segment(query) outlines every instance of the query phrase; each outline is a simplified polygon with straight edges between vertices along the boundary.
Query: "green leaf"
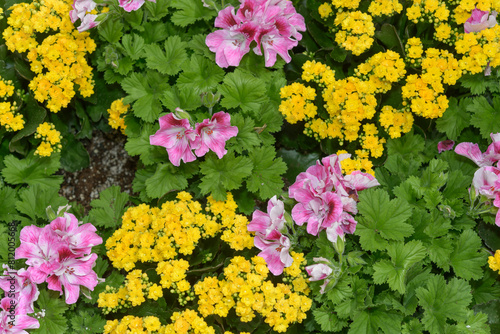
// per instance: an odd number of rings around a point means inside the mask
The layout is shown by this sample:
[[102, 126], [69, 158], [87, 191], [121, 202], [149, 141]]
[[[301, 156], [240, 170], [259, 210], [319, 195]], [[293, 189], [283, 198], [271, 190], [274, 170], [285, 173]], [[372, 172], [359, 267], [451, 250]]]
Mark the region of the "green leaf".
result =
[[387, 312], [379, 308], [368, 311], [364, 311], [354, 314], [352, 323], [348, 334], [377, 334], [379, 328], [386, 334], [401, 334], [401, 328], [402, 316], [398, 314]]
[[38, 319], [40, 324], [40, 326], [36, 333], [44, 334], [63, 333], [68, 332], [68, 328], [67, 321], [64, 314], [68, 307], [64, 301], [59, 296], [59, 292], [42, 289], [36, 302], [38, 306], [38, 311], [44, 310], [45, 316]]
[[134, 156], [139, 155], [142, 162], [146, 165], [150, 165], [154, 163], [153, 159], [151, 157], [153, 150], [157, 148], [150, 144], [150, 135], [154, 134], [153, 125], [145, 123], [140, 130], [140, 136], [135, 137], [131, 136], [127, 136], [127, 141], [125, 145], [125, 148], [129, 155]]
[[285, 176], [288, 181], [293, 182], [299, 173], [306, 171], [307, 168], [315, 164], [316, 160], [320, 158], [319, 154], [315, 153], [311, 153], [306, 155], [298, 152], [294, 150], [289, 150], [282, 148], [277, 152], [287, 165], [287, 171]]
[[258, 192], [259, 197], [264, 200], [281, 193], [284, 183], [282, 180], [282, 174], [286, 172], [286, 165], [281, 158], [275, 158], [276, 154], [274, 147], [269, 146], [265, 146], [250, 151], [249, 155], [254, 167], [250, 176], [246, 182], [249, 190], [256, 193]]
[[140, 58], [142, 56], [143, 52], [143, 48], [145, 44], [144, 39], [140, 36], [136, 34], [127, 34], [123, 36], [122, 40], [122, 44], [124, 49], [126, 53], [131, 59], [136, 60]]
[[145, 3], [145, 6], [149, 12], [150, 15], [148, 15], [148, 20], [152, 20], [155, 21], [159, 20], [169, 13], [168, 7], [170, 6], [171, 0], [156, 0], [155, 2], [149, 1]]
[[417, 289], [417, 295], [420, 304], [424, 310], [422, 321], [426, 329], [432, 333], [443, 333], [448, 318], [459, 321], [467, 316], [467, 307], [471, 302], [472, 298], [470, 286], [465, 280], [454, 278], [447, 283], [442, 276], [432, 275], [428, 281], [425, 287], [421, 287]]
[[425, 147], [425, 141], [420, 135], [416, 135], [411, 132], [397, 139], [389, 139], [386, 145], [389, 156], [398, 153], [404, 157], [409, 155], [413, 156], [417, 155], [423, 151]]
[[461, 76], [459, 80], [460, 84], [465, 88], [470, 89], [471, 94], [476, 95], [483, 95], [486, 91], [486, 89], [490, 86], [491, 82], [485, 78], [485, 76], [483, 72], [472, 75], [466, 74]]
[[144, 47], [146, 58], [146, 63], [149, 69], [158, 70], [161, 74], [175, 75], [179, 72], [183, 63], [187, 60], [186, 43], [181, 40], [179, 36], [175, 35], [169, 37], [165, 42], [163, 51], [158, 44], [151, 44]]
[[467, 106], [471, 103], [471, 99], [464, 98], [460, 99], [460, 104], [456, 98], [452, 97], [449, 100], [449, 106], [446, 110], [442, 117], [436, 120], [436, 126], [439, 131], [445, 133], [449, 139], [453, 140], [457, 140], [459, 136], [463, 129], [470, 125], [470, 114], [467, 110]]
[[111, 44], [117, 43], [122, 36], [123, 32], [123, 24], [117, 19], [110, 18], [98, 25], [98, 29], [99, 35]]
[[11, 222], [15, 218], [17, 213], [15, 204], [17, 200], [17, 192], [12, 188], [5, 186], [2, 188], [0, 188], [0, 203], [2, 203], [0, 206], [0, 221]]
[[24, 127], [13, 136], [10, 142], [9, 146], [14, 143], [25, 137], [32, 135], [37, 129], [38, 125], [42, 123], [46, 116], [46, 110], [38, 104], [30, 94], [26, 103], [26, 107], [23, 110], [24, 118], [25, 122]]
[[456, 327], [461, 333], [487, 334], [492, 333], [488, 324], [488, 316], [485, 314], [480, 312], [476, 314], [471, 310], [467, 312], [467, 317], [466, 321], [459, 321]]
[[264, 81], [238, 69], [237, 69], [232, 73], [227, 74], [224, 79], [222, 84], [219, 89], [222, 95], [224, 96], [221, 101], [221, 105], [225, 108], [240, 108], [244, 111], [250, 111], [257, 112], [262, 104], [266, 99], [266, 90]]
[[226, 197], [226, 192], [234, 189], [238, 189], [242, 184], [243, 179], [247, 177], [251, 174], [253, 167], [252, 161], [248, 158], [243, 156], [235, 157], [233, 153], [229, 153], [219, 160], [215, 154], [207, 154], [205, 161], [200, 164], [200, 170], [203, 176], [200, 186], [201, 193], [205, 195], [211, 192], [215, 200], [224, 200]]
[[402, 44], [396, 29], [392, 24], [384, 23], [381, 28], [377, 31], [375, 33], [376, 38], [382, 42], [386, 46], [390, 49], [394, 50], [400, 54], [404, 54], [404, 48]]
[[389, 284], [390, 288], [404, 294], [406, 290], [406, 274], [411, 266], [426, 257], [426, 249], [420, 241], [413, 240], [405, 244], [401, 242], [393, 243], [388, 246], [387, 252], [392, 261], [382, 260], [374, 264], [373, 268], [374, 270], [373, 278], [375, 284], [382, 284], [386, 282]]
[[171, 111], [173, 111], [177, 108], [181, 108], [182, 110], [189, 111], [199, 108], [202, 104], [200, 95], [194, 90], [179, 90], [177, 86], [175, 86], [165, 91], [162, 97], [162, 101], [163, 105]]
[[224, 77], [224, 71], [213, 62], [205, 57], [196, 54], [192, 54], [190, 61], [183, 63], [183, 71], [177, 80], [177, 85], [181, 91], [184, 90], [193, 90], [198, 94], [215, 91], [217, 85], [221, 82]]
[[151, 178], [147, 179], [145, 183], [148, 196], [152, 198], [159, 198], [169, 192], [176, 190], [181, 190], [185, 189], [188, 185], [187, 179], [181, 174], [174, 172], [176, 171], [175, 167], [171, 164], [159, 164], [154, 174]]
[[472, 288], [472, 292], [475, 304], [479, 304], [486, 303], [499, 298], [500, 296], [500, 283], [497, 281], [498, 275], [497, 273], [491, 270], [485, 270], [484, 277], [480, 280], [476, 281], [472, 280], [470, 283]]
[[134, 101], [133, 108], [134, 115], [142, 119], [147, 122], [151, 123], [157, 120], [159, 115], [162, 110], [162, 107], [159, 99], [162, 97], [166, 89], [168, 89], [168, 85], [160, 74], [152, 72], [149, 72], [146, 76], [138, 73], [133, 73], [122, 81], [122, 87], [128, 95], [123, 101], [124, 104], [128, 104]]
[[207, 21], [212, 19], [216, 14], [214, 10], [203, 6], [203, 2], [194, 0], [172, 0], [172, 7], [179, 9], [172, 16], [172, 22], [179, 26], [184, 27], [197, 21], [202, 19]]
[[23, 184], [33, 185], [37, 184], [44, 188], [56, 188], [58, 189], [63, 180], [62, 175], [51, 175], [59, 169], [60, 165], [59, 161], [60, 155], [56, 153], [48, 157], [42, 157], [30, 155], [21, 160], [12, 155], [6, 156], [3, 161], [6, 167], [2, 170], [2, 174], [6, 182], [14, 185]]
[[450, 267], [450, 258], [452, 251], [453, 253], [453, 248], [452, 241], [445, 237], [441, 237], [443, 238], [438, 238], [432, 239], [430, 245], [428, 245], [428, 250], [430, 259], [439, 267], [442, 268], [446, 272], [448, 272]]
[[467, 190], [470, 185], [471, 181], [469, 177], [465, 176], [460, 170], [454, 170], [448, 173], [448, 178], [445, 189], [444, 188], [443, 194], [444, 198], [450, 199], [457, 198], [465, 198], [468, 194]]
[[80, 311], [75, 315], [70, 318], [71, 329], [71, 333], [80, 334], [95, 334], [102, 333], [106, 324], [106, 320], [102, 318], [99, 314], [95, 314], [92, 310], [86, 310], [84, 311]]
[[324, 305], [321, 308], [315, 309], [312, 311], [315, 320], [321, 327], [322, 332], [337, 332], [342, 330], [348, 324], [346, 320], [342, 320], [338, 318], [334, 312]]
[[146, 44], [152, 44], [163, 41], [167, 38], [169, 34], [166, 27], [165, 23], [161, 21], [148, 21], [144, 23], [140, 26], [144, 29], [139, 31], [145, 31], [141, 34]]
[[47, 219], [46, 208], [50, 205], [56, 212], [59, 207], [68, 204], [68, 200], [58, 194], [58, 188], [43, 188], [37, 184], [31, 186], [23, 189], [19, 193], [19, 201], [16, 202], [16, 207], [19, 212], [26, 215], [36, 222], [36, 218], [40, 218], [46, 221]]
[[469, 229], [462, 232], [457, 241], [454, 252], [451, 255], [451, 259], [450, 261], [454, 271], [457, 276], [468, 280], [473, 279], [480, 279], [483, 275], [482, 267], [487, 259], [487, 255], [481, 251], [482, 245], [480, 237], [472, 230]]
[[209, 59], [214, 63], [215, 61], [215, 53], [211, 52], [205, 42], [206, 38], [206, 34], [201, 34], [197, 35], [193, 35], [192, 40], [188, 43], [188, 48], [194, 51], [194, 53], [198, 54], [199, 55], [204, 56]]
[[129, 199], [129, 195], [126, 193], [122, 193], [119, 186], [112, 186], [101, 192], [99, 198], [92, 201], [90, 204], [92, 208], [89, 213], [90, 220], [95, 226], [110, 227], [114, 228], [120, 225], [122, 216], [125, 211], [125, 207]]
[[492, 103], [491, 105], [483, 95], [474, 99], [471, 104], [467, 106], [467, 110], [473, 112], [473, 116], [471, 119], [471, 124], [475, 127], [479, 129], [481, 136], [485, 139], [489, 139], [491, 133], [497, 133], [500, 126], [500, 96], [496, 96], [492, 99]]
[[234, 142], [234, 145], [232, 147], [237, 153], [241, 153], [246, 150], [252, 150], [253, 147], [260, 145], [261, 141], [254, 128], [255, 124], [252, 118], [244, 117], [241, 114], [237, 113], [231, 116], [231, 124], [238, 127], [238, 132], [237, 136], [233, 139], [230, 140]]
[[63, 141], [63, 148], [61, 151], [61, 160], [60, 158], [61, 167], [67, 171], [71, 172], [75, 172], [87, 167], [90, 165], [90, 159], [89, 155], [87, 151], [81, 142], [77, 140], [72, 134], [64, 136]]
[[408, 203], [398, 198], [389, 201], [389, 196], [385, 190], [372, 188], [360, 192], [358, 209], [363, 218], [359, 220], [355, 234], [360, 235], [360, 242], [363, 249], [373, 251], [383, 249], [387, 246], [386, 240], [390, 240], [403, 241], [404, 238], [410, 236], [414, 231], [412, 226], [405, 222], [412, 215], [412, 210]]

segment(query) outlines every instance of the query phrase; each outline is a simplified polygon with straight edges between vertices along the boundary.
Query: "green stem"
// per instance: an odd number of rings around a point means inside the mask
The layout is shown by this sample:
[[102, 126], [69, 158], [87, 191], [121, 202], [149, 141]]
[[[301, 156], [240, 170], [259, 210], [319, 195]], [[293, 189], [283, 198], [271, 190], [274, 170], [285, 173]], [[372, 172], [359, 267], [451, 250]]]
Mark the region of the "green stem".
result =
[[225, 263], [221, 263], [217, 265], [216, 266], [204, 268], [198, 269], [190, 270], [186, 272], [186, 275], [190, 275], [207, 272], [215, 271], [222, 267], [224, 264]]

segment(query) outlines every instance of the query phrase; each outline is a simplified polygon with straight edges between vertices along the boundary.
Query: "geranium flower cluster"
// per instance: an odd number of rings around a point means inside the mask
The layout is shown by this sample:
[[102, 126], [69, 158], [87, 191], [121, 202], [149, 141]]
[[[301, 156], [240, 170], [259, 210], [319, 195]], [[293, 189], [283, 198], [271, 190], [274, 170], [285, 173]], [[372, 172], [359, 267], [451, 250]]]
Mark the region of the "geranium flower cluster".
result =
[[[97, 3], [92, 0], [73, 0], [72, 8], [69, 13], [72, 24], [79, 20], [81, 21], [77, 31], [82, 32], [88, 30], [97, 26], [105, 20], [110, 13], [110, 8], [107, 3]], [[119, 0], [117, 4], [127, 12], [135, 11], [142, 7], [146, 0]], [[152, 2], [156, 2], [156, 0], [147, 0]]]
[[110, 107], [107, 111], [109, 115], [108, 124], [114, 129], [119, 129], [124, 135], [126, 127], [124, 117], [128, 110], [130, 106], [129, 104], [125, 105], [123, 103], [123, 98], [113, 101]]
[[[289, 197], [297, 201], [291, 211], [291, 216], [296, 224], [300, 226], [307, 224], [306, 230], [309, 234], [317, 236], [320, 231], [325, 231], [328, 239], [335, 244], [339, 237], [344, 239], [345, 234], [353, 234], [357, 223], [353, 216], [357, 213], [357, 205], [358, 191], [379, 185], [378, 181], [370, 174], [356, 171], [348, 175], [343, 175], [339, 162], [351, 156], [348, 154], [328, 156], [298, 175], [296, 181], [289, 189]], [[252, 220], [248, 226], [248, 230], [255, 232], [255, 246], [262, 251], [258, 254], [265, 259], [270, 271], [275, 275], [280, 275], [286, 267], [292, 266], [293, 260], [288, 252], [293, 246], [291, 240], [293, 236], [288, 226], [291, 222], [286, 222], [286, 215], [283, 202], [273, 197], [268, 203], [267, 213], [257, 210], [253, 213]]]
[[151, 283], [146, 273], [144, 273], [140, 270], [132, 270], [127, 276], [123, 285], [118, 288], [106, 286], [106, 291], [99, 294], [98, 302], [98, 307], [104, 308], [103, 313], [106, 314], [111, 312], [115, 312], [123, 308], [128, 308], [140, 305], [148, 299], [155, 300], [163, 296], [163, 291], [161, 287], [155, 283]]
[[12, 270], [8, 266], [4, 265], [5, 270], [0, 278], [0, 287], [5, 293], [5, 297], [1, 300], [0, 327], [7, 333], [26, 333], [25, 329], [39, 328], [38, 320], [29, 316], [30, 313], [34, 313], [34, 303], [39, 297], [38, 285], [46, 282], [49, 290], [59, 291], [62, 295], [64, 290], [66, 304], [73, 304], [78, 300], [81, 287], [92, 291], [98, 283], [97, 274], [92, 270], [98, 255], [91, 253], [92, 247], [102, 243], [102, 238], [95, 233], [96, 229], [91, 223], [81, 225], [77, 218], [69, 213], [64, 213], [64, 216], [56, 218], [49, 224], [42, 228], [33, 225], [24, 227], [20, 233], [21, 244], [15, 251], [15, 259], [26, 259], [27, 269]]
[[81, 286], [91, 290], [98, 284], [97, 274], [92, 269], [98, 256], [94, 253], [90, 253], [93, 247], [102, 243], [102, 238], [95, 233], [96, 229], [91, 223], [81, 224], [73, 214], [65, 213], [63, 217], [56, 218], [48, 225], [42, 228], [33, 225], [25, 227], [21, 230], [20, 237], [21, 244], [15, 251], [15, 259], [25, 259], [28, 266], [27, 272], [32, 282], [36, 284], [47, 282], [50, 290], [59, 291], [62, 295], [64, 286], [65, 300], [67, 304], [73, 304], [78, 300]]
[[215, 21], [215, 27], [223, 29], [209, 34], [206, 39], [206, 44], [212, 52], [216, 52], [216, 63], [221, 67], [238, 66], [243, 56], [250, 51], [251, 43], [255, 42], [254, 53], [258, 55], [264, 54], [266, 67], [274, 66], [278, 54], [287, 62], [292, 61], [288, 51], [297, 45], [302, 36], [299, 31], [306, 31], [304, 19], [301, 15], [297, 13], [291, 1], [287, 0], [240, 0], [241, 5], [236, 12], [234, 6], [228, 6], [220, 11]]
[[26, 269], [12, 270], [6, 265], [2, 265], [5, 270], [0, 278], [0, 288], [4, 291], [5, 295], [0, 302], [0, 329], [5, 333], [27, 333], [24, 329], [30, 329], [39, 328], [40, 325], [37, 319], [27, 315], [35, 312], [33, 303], [37, 300], [40, 293], [37, 286], [32, 280], [30, 274]]
[[29, 51], [26, 56], [30, 63], [30, 68], [36, 75], [30, 82], [29, 87], [33, 92], [36, 100], [47, 103], [47, 108], [55, 113], [67, 106], [75, 94], [75, 84], [79, 87], [79, 92], [84, 98], [93, 94], [93, 77], [92, 70], [84, 57], [95, 50], [96, 46], [88, 34], [79, 34], [73, 26], [68, 15], [71, 7], [68, 3], [62, 0], [46, 0], [44, 1], [34, 1], [28, 4], [24, 3], [15, 4], [9, 9], [13, 10], [7, 20], [8, 26], [3, 32], [3, 37], [9, 51], [23, 53]]
[[[200, 123], [196, 123], [194, 130], [188, 118], [181, 118], [173, 113], [161, 117], [159, 118], [160, 128], [155, 134], [150, 136], [150, 144], [165, 147], [168, 153], [170, 162], [175, 166], [179, 166], [182, 159], [185, 163], [195, 161], [197, 157], [202, 157], [210, 150], [216, 153], [220, 160], [227, 152], [225, 145], [226, 141], [231, 138], [236, 136], [238, 132], [238, 127], [230, 125], [230, 114], [221, 111], [214, 114], [210, 119], [206, 119]], [[178, 114], [187, 114], [178, 107], [176, 110]]]
[[213, 314], [222, 317], [227, 317], [230, 310], [234, 308], [237, 315], [242, 322], [249, 322], [255, 317], [257, 313], [263, 316], [265, 322], [278, 332], [285, 332], [291, 323], [302, 322], [313, 301], [307, 297], [310, 292], [306, 279], [303, 274], [304, 260], [303, 254], [292, 253], [295, 259], [294, 264], [287, 273], [290, 278], [291, 284], [279, 283], [275, 286], [268, 278], [269, 271], [263, 258], [259, 256], [253, 257], [250, 261], [240, 256], [233, 257], [230, 264], [224, 269], [224, 279], [213, 277], [206, 277], [195, 284], [194, 289], [195, 293], [198, 297], [198, 312], [205, 317]]
[[24, 128], [24, 124], [25, 122], [22, 114], [18, 113], [18, 107], [16, 101], [8, 101], [8, 98], [12, 97], [14, 93], [14, 87], [11, 80], [6, 80], [1, 77], [0, 78], [0, 125], [10, 132], [14, 131], [18, 131]]
[[62, 147], [61, 142], [61, 136], [60, 132], [56, 130], [54, 124], [45, 122], [38, 125], [37, 129], [34, 136], [37, 139], [42, 139], [41, 143], [35, 151], [35, 154], [44, 157], [48, 157], [54, 152], [60, 152]]
[[[478, 208], [485, 206], [485, 212], [489, 212], [491, 208], [496, 211], [496, 217], [495, 222], [497, 226], [500, 226], [500, 169], [497, 162], [500, 161], [500, 133], [492, 134], [491, 135], [492, 142], [484, 153], [480, 150], [478, 145], [474, 143], [466, 142], [458, 144], [455, 148], [455, 152], [472, 160], [476, 165], [480, 167], [475, 173], [473, 178], [471, 191], [474, 199], [480, 196]], [[474, 201], [471, 205], [475, 205]]]

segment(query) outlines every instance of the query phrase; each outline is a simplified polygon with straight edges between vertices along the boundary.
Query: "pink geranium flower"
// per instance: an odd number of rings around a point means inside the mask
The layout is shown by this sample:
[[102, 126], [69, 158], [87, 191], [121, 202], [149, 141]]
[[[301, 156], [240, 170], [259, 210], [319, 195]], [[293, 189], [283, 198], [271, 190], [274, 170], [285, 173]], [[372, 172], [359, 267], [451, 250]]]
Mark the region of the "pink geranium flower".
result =
[[0, 288], [4, 290], [5, 296], [16, 302], [16, 308], [20, 308], [24, 314], [35, 312], [33, 304], [38, 298], [39, 292], [37, 285], [32, 281], [28, 271], [24, 268], [17, 270], [13, 270], [4, 264], [3, 267], [5, 269], [4, 276], [0, 276]]
[[267, 214], [259, 210], [254, 211], [251, 222], [247, 226], [248, 231], [259, 232], [265, 239], [276, 239], [280, 237], [280, 232], [284, 226], [285, 222], [284, 213], [284, 204], [282, 201], [278, 200], [276, 196], [274, 196], [268, 201]]
[[0, 334], [29, 334], [25, 329], [35, 329], [41, 327], [37, 319], [30, 317], [23, 312], [24, 310], [20, 308], [12, 308], [10, 302], [10, 298], [6, 297], [1, 300], [0, 305]]
[[458, 144], [455, 148], [455, 153], [466, 157], [470, 159], [480, 167], [491, 166], [500, 160], [500, 133], [492, 134], [494, 133], [490, 134], [492, 139], [492, 143], [488, 147], [485, 153], [480, 150], [478, 144], [467, 142], [462, 143]]
[[203, 156], [210, 150], [214, 151], [220, 159], [227, 153], [225, 146], [226, 141], [231, 138], [236, 136], [238, 132], [238, 127], [230, 125], [230, 114], [220, 111], [212, 116], [211, 120], [206, 119], [201, 123], [196, 124], [195, 130], [197, 135], [192, 147], [196, 147], [195, 154], [199, 157]]
[[235, 7], [229, 6], [220, 11], [215, 21], [215, 26], [222, 29], [209, 34], [206, 39], [206, 43], [210, 50], [216, 53], [216, 63], [221, 67], [238, 66], [244, 54], [249, 52], [251, 43], [255, 42], [256, 46], [252, 51], [261, 56], [263, 48], [265, 59], [265, 66], [273, 66], [278, 54], [288, 63], [291, 59], [288, 51], [297, 45], [302, 36], [298, 31], [306, 31], [304, 18], [296, 12], [290, 0], [240, 0], [241, 5], [235, 14]]
[[75, 258], [74, 255], [69, 248], [60, 249], [59, 256], [59, 266], [47, 280], [49, 289], [63, 293], [62, 288], [64, 286], [65, 299], [67, 304], [73, 304], [79, 299], [80, 286], [84, 286], [92, 291], [98, 283], [97, 275], [92, 269], [98, 256], [94, 253], [81, 258]]
[[317, 235], [318, 232], [330, 226], [341, 219], [341, 217], [343, 210], [343, 206], [341, 198], [336, 194], [332, 192], [327, 192], [317, 197], [311, 197], [311, 200], [307, 202], [300, 202], [293, 207], [292, 212], [292, 217], [297, 225], [301, 226], [303, 223], [307, 222], [307, 232], [313, 235]]
[[464, 33], [477, 32], [482, 31], [482, 30], [494, 27], [497, 23], [496, 18], [497, 14], [494, 10], [490, 15], [489, 11], [482, 11], [476, 8], [472, 11], [471, 15], [464, 24]]
[[279, 233], [277, 239], [271, 240], [265, 239], [262, 234], [257, 233], [254, 239], [255, 246], [261, 250], [261, 251], [258, 255], [265, 259], [267, 265], [271, 273], [275, 275], [281, 275], [285, 267], [291, 266], [293, 262], [293, 258], [290, 256], [289, 252], [291, 245], [290, 241], [288, 237]]
[[98, 230], [90, 223], [79, 225], [78, 219], [72, 214], [68, 213], [64, 213], [64, 216], [57, 218], [50, 223], [50, 228], [59, 238], [60, 242], [65, 242], [71, 251], [77, 256], [82, 256], [91, 253], [91, 248], [102, 243], [103, 242], [102, 238], [95, 233]]
[[[123, 8], [125, 11], [129, 12], [137, 10], [145, 3], [145, 0], [119, 0], [119, 6]], [[156, 2], [156, 0], [155, 0], [149, 0], [147, 1]]]
[[45, 281], [47, 276], [52, 273], [53, 270], [59, 266], [58, 262], [59, 256], [59, 248], [62, 246], [56, 235], [50, 233], [50, 228], [47, 224], [43, 229], [32, 225], [24, 227], [21, 231], [20, 236], [21, 245], [15, 250], [15, 258], [19, 259], [23, 258], [27, 259], [25, 264], [29, 265], [28, 271], [33, 282], [39, 284]]
[[449, 150], [453, 149], [453, 147], [455, 143], [453, 140], [443, 140], [445, 141], [440, 141], [437, 146], [438, 150], [438, 153], [441, 153], [445, 151], [449, 151]]
[[313, 257], [313, 261], [317, 263], [307, 266], [306, 265], [305, 269], [309, 276], [310, 276], [309, 281], [317, 281], [324, 280], [324, 282], [321, 286], [320, 293], [323, 294], [326, 287], [330, 281], [329, 277], [332, 275], [333, 271], [332, 267], [327, 264], [331, 262], [327, 259], [322, 257], [314, 258]]
[[192, 151], [191, 145], [193, 144], [196, 137], [196, 134], [187, 119], [179, 119], [172, 113], [163, 116], [159, 118], [160, 128], [155, 134], [150, 136], [150, 144], [165, 147], [168, 153], [170, 162], [175, 166], [179, 166], [182, 159], [185, 163], [196, 160], [196, 158]]

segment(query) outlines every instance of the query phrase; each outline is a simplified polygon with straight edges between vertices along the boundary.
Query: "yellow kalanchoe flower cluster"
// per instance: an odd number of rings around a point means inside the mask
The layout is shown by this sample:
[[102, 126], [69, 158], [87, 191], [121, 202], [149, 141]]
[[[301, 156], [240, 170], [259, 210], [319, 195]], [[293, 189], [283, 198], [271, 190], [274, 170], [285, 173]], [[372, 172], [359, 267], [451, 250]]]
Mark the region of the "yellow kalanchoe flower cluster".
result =
[[216, 277], [207, 277], [195, 284], [194, 291], [198, 298], [198, 312], [205, 317], [213, 314], [225, 318], [233, 307], [241, 322], [250, 322], [258, 312], [276, 332], [285, 332], [291, 323], [302, 322], [313, 301], [306, 296], [310, 293], [306, 276], [303, 272], [305, 261], [303, 255], [292, 252], [294, 263], [291, 268], [285, 268], [285, 276], [291, 284], [279, 283], [275, 285], [267, 279], [269, 272], [264, 259], [258, 256], [253, 257], [250, 261], [240, 256], [235, 256], [224, 270], [224, 280]]
[[492, 269], [494, 271], [499, 271], [500, 273], [500, 250], [496, 250], [494, 256], [490, 256], [488, 259], [488, 263], [491, 270]]
[[54, 152], [60, 152], [62, 147], [61, 142], [61, 136], [60, 132], [56, 130], [54, 124], [45, 122], [38, 125], [36, 132], [34, 137], [38, 139], [42, 139], [42, 143], [38, 147], [35, 152], [35, 154], [44, 157], [48, 157]]
[[115, 312], [120, 309], [133, 307], [142, 304], [147, 299], [157, 300], [159, 298], [163, 296], [163, 290], [159, 285], [149, 282], [148, 276], [140, 270], [134, 270], [128, 274], [123, 285], [117, 288], [106, 286], [106, 292], [99, 293], [98, 307], [104, 308], [103, 313], [107, 314], [111, 312]]
[[296, 82], [290, 85], [282, 87], [280, 91], [280, 95], [283, 100], [279, 107], [279, 110], [290, 124], [294, 124], [305, 119], [309, 119], [315, 117], [317, 112], [317, 108], [313, 102], [316, 96], [315, 88], [307, 87], [300, 83]]
[[401, 3], [397, 0], [373, 0], [370, 4], [368, 10], [368, 12], [374, 16], [380, 16], [384, 15], [391, 16], [396, 13], [400, 13], [402, 11], [403, 7]]
[[[87, 32], [79, 33], [70, 21], [69, 12], [72, 8], [73, 1], [55, 0], [37, 0], [30, 3], [22, 3], [16, 4], [11, 7], [12, 12], [7, 20], [8, 26], [2, 34], [10, 51], [23, 53], [29, 50], [27, 54], [31, 69], [36, 75], [28, 86], [34, 93], [34, 98], [40, 102], [47, 102], [47, 108], [55, 113], [67, 106], [75, 94], [75, 85], [79, 85], [79, 92], [84, 98], [93, 94], [93, 77], [92, 70], [84, 57], [95, 50], [96, 45]], [[46, 36], [40, 44], [36, 39], [42, 36]]]
[[138, 334], [165, 333], [165, 326], [162, 326], [159, 319], [154, 316], [139, 317], [128, 315], [119, 320], [108, 320], [104, 328], [103, 334], [116, 334], [131, 333]]
[[360, 11], [353, 11], [351, 12], [344, 12], [338, 13], [334, 21], [334, 30], [338, 30], [335, 35], [335, 41], [346, 50], [351, 51], [355, 55], [359, 55], [371, 47], [374, 41], [373, 37], [375, 33], [375, 27], [371, 16]]
[[215, 334], [214, 328], [210, 326], [206, 323], [202, 317], [200, 317], [196, 311], [188, 309], [181, 312], [174, 312], [171, 317], [172, 323], [167, 325], [162, 333], [167, 334]]
[[500, 66], [500, 25], [496, 24], [493, 28], [485, 29], [479, 32], [473, 32], [466, 34], [459, 34], [455, 43], [455, 47], [458, 54], [462, 54], [463, 56], [458, 62], [459, 66], [464, 72], [472, 74], [483, 72], [487, 66], [496, 67]]
[[108, 124], [114, 129], [120, 129], [121, 132], [124, 133], [126, 128], [124, 116], [127, 112], [130, 106], [129, 104], [125, 105], [123, 103], [123, 98], [113, 101], [109, 109], [107, 110], [109, 115]]
[[408, 8], [406, 12], [408, 19], [414, 22], [415, 24], [419, 22], [429, 22], [437, 24], [441, 22], [445, 22], [449, 19], [450, 12], [446, 5], [445, 1], [435, 0], [413, 0], [412, 5]]
[[421, 59], [424, 53], [423, 47], [423, 43], [421, 42], [420, 38], [414, 37], [408, 39], [405, 48], [406, 57], [405, 61], [415, 66], [420, 66], [421, 64]]
[[379, 122], [381, 126], [383, 126], [391, 138], [399, 138], [404, 133], [408, 133], [411, 129], [414, 121], [412, 113], [408, 111], [398, 110], [390, 106], [384, 106], [381, 111], [379, 115]]
[[254, 235], [247, 230], [248, 220], [245, 216], [237, 214], [236, 213], [237, 206], [232, 194], [228, 192], [226, 201], [215, 201], [211, 195], [207, 199], [206, 211], [209, 212], [221, 220], [221, 224], [219, 230], [215, 226], [211, 229], [210, 225], [205, 226], [205, 233], [209, 236], [214, 236], [221, 228], [223, 231], [221, 237], [221, 239], [229, 245], [233, 250], [242, 250], [246, 248], [251, 249], [254, 245]]
[[[375, 173], [373, 169], [373, 163], [369, 159], [369, 152], [365, 150], [355, 150], [355, 156], [341, 160], [340, 162], [343, 174], [348, 175], [355, 171], [363, 171], [372, 175], [375, 176]], [[345, 150], [340, 150], [336, 152], [337, 155], [349, 153]]]
[[0, 126], [5, 128], [8, 132], [14, 131], [18, 131], [24, 128], [24, 124], [25, 122], [22, 114], [18, 113], [18, 107], [15, 101], [12, 102], [7, 100], [8, 98], [13, 96], [14, 91], [14, 87], [11, 80], [4, 80], [1, 76], [0, 78]]

